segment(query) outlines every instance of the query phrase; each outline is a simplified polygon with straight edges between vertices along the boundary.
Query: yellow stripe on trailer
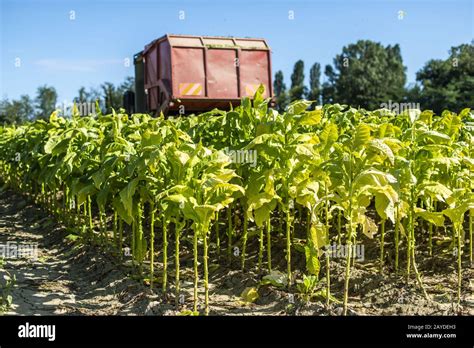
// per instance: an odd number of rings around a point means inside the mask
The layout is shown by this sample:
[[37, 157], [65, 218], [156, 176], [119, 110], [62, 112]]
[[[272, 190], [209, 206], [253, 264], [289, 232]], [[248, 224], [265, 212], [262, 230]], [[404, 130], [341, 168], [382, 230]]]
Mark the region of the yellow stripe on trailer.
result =
[[201, 95], [202, 88], [201, 84], [198, 84], [198, 85], [193, 94], [194, 95]]
[[202, 89], [202, 85], [199, 83], [180, 83], [179, 86], [179, 91], [180, 95], [184, 96], [185, 95], [191, 95], [195, 96], [197, 95], [201, 95]]

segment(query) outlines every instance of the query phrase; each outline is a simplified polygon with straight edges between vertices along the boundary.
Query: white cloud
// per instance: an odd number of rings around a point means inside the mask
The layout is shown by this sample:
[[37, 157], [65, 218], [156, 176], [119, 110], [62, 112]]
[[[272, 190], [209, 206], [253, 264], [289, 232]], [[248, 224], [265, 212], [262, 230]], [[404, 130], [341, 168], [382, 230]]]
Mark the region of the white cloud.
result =
[[83, 60], [71, 59], [64, 59], [48, 58], [35, 61], [35, 65], [48, 70], [60, 71], [79, 72], [95, 72], [101, 67], [105, 65], [110, 65], [123, 64], [123, 61], [119, 59], [113, 59], [93, 60], [87, 59]]

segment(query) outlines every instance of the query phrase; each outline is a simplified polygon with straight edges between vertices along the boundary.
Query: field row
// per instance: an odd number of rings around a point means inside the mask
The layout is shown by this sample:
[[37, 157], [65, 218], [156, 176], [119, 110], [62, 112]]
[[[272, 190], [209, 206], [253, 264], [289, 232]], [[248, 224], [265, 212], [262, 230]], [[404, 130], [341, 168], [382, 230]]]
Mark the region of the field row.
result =
[[[351, 268], [358, 255], [357, 246], [367, 238], [378, 241], [380, 272], [404, 273], [408, 282], [414, 276], [421, 291], [427, 296], [415, 257], [417, 249], [427, 250], [423, 257], [432, 257], [435, 252], [446, 254], [446, 262], [455, 262], [458, 274], [458, 304], [461, 298], [462, 260], [472, 262], [472, 239], [474, 207], [474, 115], [468, 108], [458, 114], [446, 111], [439, 116], [430, 111], [409, 110], [397, 116], [387, 110], [367, 111], [334, 104], [312, 110], [310, 101], [294, 101], [283, 114], [271, 109], [258, 91], [253, 101], [244, 98], [241, 106], [229, 111], [216, 111], [174, 119], [154, 118], [144, 114], [126, 115], [121, 113], [65, 119], [52, 114], [48, 122], [39, 120], [25, 125], [0, 127], [0, 179], [22, 193], [29, 195], [73, 229], [84, 242], [112, 245], [122, 256], [124, 248], [129, 248], [138, 274], [149, 278], [151, 288], [156, 281], [155, 258], [159, 253], [162, 291], [167, 292], [171, 282], [178, 302], [180, 291], [181, 242], [192, 243], [194, 268], [194, 312], [197, 312], [198, 282], [202, 276], [205, 292], [205, 313], [208, 313], [209, 252], [220, 262], [238, 256], [243, 271], [248, 266], [248, 256], [252, 250], [257, 254], [255, 267], [268, 274], [263, 278], [277, 286], [291, 287], [296, 284], [298, 291], [310, 298], [323, 278], [325, 302], [337, 301], [331, 294], [330, 256], [338, 252], [346, 259], [343, 310], [346, 315]], [[275, 269], [272, 264], [272, 247], [284, 248], [286, 269]], [[294, 254], [303, 255], [305, 262], [303, 279], [295, 279]], [[170, 257], [174, 266], [172, 282], [168, 281]]]

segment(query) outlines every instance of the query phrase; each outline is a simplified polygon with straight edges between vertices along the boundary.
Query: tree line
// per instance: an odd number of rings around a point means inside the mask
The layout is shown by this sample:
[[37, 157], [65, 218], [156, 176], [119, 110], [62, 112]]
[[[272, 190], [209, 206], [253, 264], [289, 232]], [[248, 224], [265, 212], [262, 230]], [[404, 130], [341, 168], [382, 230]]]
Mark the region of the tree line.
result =
[[[428, 61], [416, 74], [416, 84], [406, 85], [406, 67], [404, 66], [399, 45], [387, 46], [368, 40], [361, 40], [356, 43], [343, 47], [342, 52], [333, 59], [333, 64], [324, 68], [325, 81], [321, 84], [321, 65], [314, 62], [309, 71], [309, 86], [305, 85], [305, 66], [302, 60], [296, 61], [291, 77], [290, 89], [287, 89], [282, 71], [276, 71], [273, 86], [277, 108], [283, 110], [292, 101], [300, 99], [312, 100], [322, 104], [333, 103], [345, 104], [372, 110], [377, 109], [392, 102], [397, 105], [402, 104], [419, 105], [423, 109], [430, 109], [438, 113], [446, 109], [455, 111], [474, 106], [474, 42], [452, 47], [446, 60], [434, 59]], [[9, 123], [19, 123], [35, 119], [47, 119], [57, 106], [58, 96], [55, 87], [45, 85], [38, 88], [34, 99], [27, 95], [22, 95], [19, 99], [13, 100], [4, 99], [0, 101], [0, 124]], [[103, 83], [98, 89], [81, 87], [73, 101], [78, 103], [102, 101], [101, 107], [104, 112], [110, 112], [112, 108], [117, 109], [123, 106], [123, 95], [125, 91], [134, 89], [134, 77], [127, 77], [123, 83], [116, 85], [110, 82]]]
[[[56, 89], [52, 86], [44, 85], [37, 88], [36, 95], [34, 99], [27, 95], [21, 95], [19, 99], [14, 100], [10, 100], [6, 98], [0, 101], [0, 124], [20, 124], [26, 121], [37, 119], [48, 119], [52, 112], [58, 108], [58, 95]], [[90, 88], [80, 87], [76, 96], [71, 103], [81, 104], [86, 103], [95, 104], [96, 101], [100, 101], [99, 106], [103, 112], [110, 112], [112, 108], [117, 110], [123, 106], [123, 94], [128, 90], [134, 90], [134, 77], [127, 77], [124, 82], [116, 85], [110, 82], [105, 82], [98, 88]]]
[[385, 46], [379, 43], [367, 40], [361, 40], [356, 43], [343, 47], [342, 52], [335, 57], [332, 65], [327, 65], [324, 69], [325, 80], [321, 83], [321, 67], [320, 63], [314, 63], [309, 70], [309, 86], [305, 85], [304, 63], [301, 59], [295, 63], [291, 78], [291, 86], [287, 89], [282, 71], [276, 71], [273, 85], [276, 102], [279, 109], [283, 110], [292, 101], [304, 98], [324, 104], [331, 103], [346, 104], [371, 110], [377, 109], [388, 103], [418, 105], [423, 109], [430, 109], [438, 113], [446, 109], [458, 111], [466, 107], [474, 107], [474, 41], [468, 44], [452, 47], [446, 60], [434, 59], [428, 61], [416, 74], [416, 84], [406, 85], [406, 67], [404, 66], [399, 45]]

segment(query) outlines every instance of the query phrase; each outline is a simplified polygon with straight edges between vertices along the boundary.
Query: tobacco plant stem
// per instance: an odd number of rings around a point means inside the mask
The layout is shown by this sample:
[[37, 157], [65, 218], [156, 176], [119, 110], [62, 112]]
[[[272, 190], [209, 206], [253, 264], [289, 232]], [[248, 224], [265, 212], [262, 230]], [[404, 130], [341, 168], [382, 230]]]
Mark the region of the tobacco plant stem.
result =
[[272, 268], [271, 251], [271, 220], [269, 217], [266, 222], [267, 240], [267, 260], [268, 270], [270, 273]]
[[395, 272], [398, 273], [399, 259], [399, 231], [400, 225], [399, 212], [399, 208], [397, 204], [396, 214], [396, 218], [394, 230], [395, 246]]
[[167, 250], [168, 246], [167, 229], [167, 224], [168, 222], [166, 217], [164, 214], [163, 219], [163, 223], [162, 227], [163, 231], [163, 284], [162, 289], [164, 293], [166, 292], [167, 288]]
[[310, 235], [311, 223], [311, 213], [309, 209], [307, 210], [306, 219], [306, 235]]
[[135, 246], [136, 247], [139, 264], [139, 272], [141, 276], [143, 272], [143, 258], [144, 254], [143, 245], [143, 223], [142, 225], [143, 217], [143, 208], [142, 203], [140, 200], [137, 205], [137, 225], [136, 234], [137, 238]]
[[132, 230], [131, 243], [131, 247], [132, 261], [135, 261], [136, 255], [136, 229], [137, 231], [136, 223], [134, 220], [132, 223]]
[[469, 245], [470, 251], [469, 256], [471, 267], [473, 264], [473, 228], [474, 220], [472, 210], [470, 210], [469, 215], [469, 235], [470, 247]]
[[422, 291], [425, 298], [429, 301], [430, 301], [430, 299], [423, 284], [416, 262], [415, 253], [416, 253], [415, 246], [414, 224], [414, 211], [412, 210], [410, 219], [411, 218], [410, 228], [408, 232], [408, 233], [411, 237], [410, 238], [412, 244], [410, 248], [412, 263], [414, 272], [415, 272], [416, 279]]
[[[343, 309], [343, 316], [347, 315], [348, 293], [351, 267], [352, 247], [352, 242], [351, 237], [347, 238], [347, 243], [346, 248], [347, 246], [346, 255], [346, 260], [345, 281], [344, 290]], [[351, 230], [351, 227], [349, 227], [349, 230]], [[351, 233], [351, 231], [348, 232]]]
[[100, 230], [100, 234], [102, 241], [102, 243], [105, 243], [106, 241], [106, 236], [105, 231], [106, 231], [104, 219], [104, 213], [102, 209], [99, 209], [99, 216]]
[[433, 230], [433, 226], [432, 224], [428, 222], [429, 228], [428, 226], [429, 230], [429, 241], [428, 239], [429, 256], [432, 256], [432, 238]]
[[462, 224], [461, 227], [456, 228], [457, 230], [457, 259], [458, 277], [457, 298], [457, 302], [458, 306], [460, 304], [461, 294], [462, 279], [462, 275], [461, 250], [461, 238]]
[[209, 315], [209, 296], [208, 275], [208, 240], [207, 231], [205, 231], [203, 244], [204, 250], [203, 262], [204, 270], [204, 278], [205, 298], [205, 315]]
[[[329, 306], [330, 302], [330, 295], [331, 297], [330, 286], [331, 282], [330, 281], [330, 265], [329, 252], [326, 252], [326, 283], [327, 281], [326, 290], [326, 305]], [[326, 231], [328, 239], [328, 244], [330, 243], [329, 236], [329, 202], [327, 197], [328, 195], [327, 183], [325, 186], [325, 198], [326, 196], [325, 205], [325, 223]]]
[[241, 268], [243, 272], [245, 268], [246, 254], [246, 250], [248, 234], [248, 214], [246, 209], [244, 206], [244, 214], [243, 229], [242, 244], [241, 263]]
[[[429, 256], [432, 256], [432, 242], [433, 228], [433, 224], [429, 223], [431, 222], [426, 222], [428, 223], [429, 235], [428, 246], [429, 252]], [[432, 211], [433, 205], [433, 204], [430, 199], [428, 205], [429, 211]]]
[[384, 246], [385, 228], [385, 224], [386, 220], [384, 218], [381, 222], [381, 227], [380, 246], [380, 273], [383, 273], [384, 257]]
[[228, 224], [227, 231], [228, 243], [227, 250], [228, 262], [231, 263], [232, 259], [232, 236], [233, 232], [232, 217], [231, 204], [227, 209], [226, 213], [227, 215], [227, 220]]
[[122, 246], [123, 240], [123, 221], [120, 217], [119, 219], [119, 223], [118, 227], [119, 231], [118, 236], [118, 246], [120, 257], [121, 260], [123, 257], [123, 244]]
[[408, 230], [406, 229], [405, 228], [406, 233], [407, 243], [407, 261], [406, 278], [407, 282], [409, 281], [411, 265], [411, 222], [409, 222]]
[[93, 236], [93, 229], [92, 212], [92, 205], [90, 196], [88, 196], [87, 199], [88, 211], [89, 223], [89, 227], [92, 238]]
[[430, 301], [429, 295], [427, 293], [422, 281], [420, 273], [419, 273], [415, 259], [415, 248], [413, 247], [412, 246], [411, 250], [413, 261], [413, 267], [416, 277], [418, 284], [420, 287], [422, 291], [425, 298], [429, 301]]
[[155, 214], [156, 210], [153, 203], [150, 207], [151, 208], [150, 217], [150, 287], [151, 291], [153, 289], [154, 277], [154, 254], [155, 254], [154, 250], [155, 228]]
[[217, 254], [218, 258], [220, 258], [220, 239], [219, 222], [219, 212], [216, 212], [215, 227], [216, 238], [216, 242]]
[[337, 225], [337, 242], [339, 246], [341, 243], [341, 226], [342, 214], [340, 210], [338, 210]]
[[353, 186], [352, 182], [353, 178], [352, 165], [352, 154], [349, 162], [350, 168], [350, 177], [349, 175], [350, 180], [349, 187], [350, 187], [349, 194], [349, 207], [347, 213], [348, 220], [347, 229], [347, 238], [346, 247], [348, 248], [346, 251], [346, 262], [345, 279], [344, 286], [343, 309], [343, 316], [347, 315], [348, 294], [350, 275], [351, 266], [352, 248], [352, 202]]
[[175, 227], [175, 294], [176, 304], [177, 306], [179, 302], [180, 290], [180, 259], [179, 255], [180, 241], [180, 237], [181, 227], [178, 222]]
[[288, 287], [292, 286], [291, 285], [291, 236], [290, 215], [290, 210], [291, 209], [287, 208], [286, 215], [286, 249], [287, 269], [287, 275]]
[[114, 211], [113, 216], [113, 242], [114, 246], [117, 246], [118, 232], [118, 215], [116, 211]]
[[263, 227], [259, 227], [259, 247], [258, 262], [258, 266], [259, 272], [261, 269], [263, 257], [264, 245], [264, 236]]
[[197, 312], [198, 291], [198, 252], [197, 248], [198, 244], [198, 235], [196, 230], [194, 230], [193, 241], [193, 245], [194, 265], [194, 296], [193, 301], [194, 299], [193, 308], [194, 312]]

